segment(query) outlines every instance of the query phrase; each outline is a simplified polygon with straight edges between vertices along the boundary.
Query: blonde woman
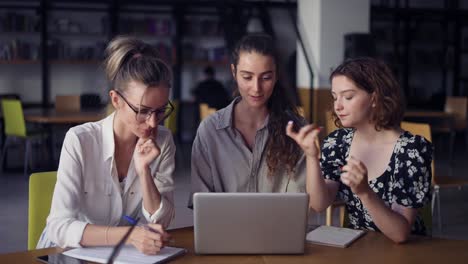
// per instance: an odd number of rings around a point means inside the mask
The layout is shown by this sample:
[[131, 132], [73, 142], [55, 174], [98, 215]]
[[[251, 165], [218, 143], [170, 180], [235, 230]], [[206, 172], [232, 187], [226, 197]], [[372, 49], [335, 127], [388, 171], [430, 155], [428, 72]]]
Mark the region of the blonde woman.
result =
[[67, 247], [106, 246], [116, 245], [129, 228], [122, 216], [127, 215], [146, 223], [157, 232], [153, 232], [141, 227], [136, 227], [126, 242], [146, 254], [157, 254], [168, 238], [168, 234], [164, 231], [174, 217], [173, 192], [173, 180], [175, 147], [170, 131], [159, 125], [169, 115], [173, 108], [168, 98], [171, 81], [171, 70], [159, 57], [155, 48], [137, 39], [125, 37], [117, 37], [108, 44], [105, 70], [111, 86], [109, 94], [112, 104], [116, 110], [103, 120], [74, 127], [67, 132], [62, 149], [50, 214], [38, 244], [38, 248], [54, 246]]

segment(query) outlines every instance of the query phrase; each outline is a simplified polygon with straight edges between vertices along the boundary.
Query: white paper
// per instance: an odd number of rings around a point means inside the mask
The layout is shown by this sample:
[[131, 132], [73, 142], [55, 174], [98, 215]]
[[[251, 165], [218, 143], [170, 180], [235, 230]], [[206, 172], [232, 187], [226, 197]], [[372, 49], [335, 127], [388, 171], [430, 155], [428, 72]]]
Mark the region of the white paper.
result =
[[360, 237], [366, 231], [360, 230], [356, 230], [347, 228], [343, 228], [331, 226], [321, 226], [307, 233], [306, 240], [310, 242], [319, 244], [326, 245], [341, 247], [346, 247], [356, 239]]
[[[146, 255], [140, 252], [134, 247], [129, 245], [130, 246], [124, 246], [115, 260], [114, 263], [119, 264], [125, 264], [129, 263], [140, 264], [145, 264], [156, 263], [165, 259], [181, 253], [186, 251], [183, 248], [165, 247], [156, 255]], [[100, 263], [106, 263], [113, 250], [113, 247], [90, 247], [88, 248], [77, 248], [61, 253], [74, 258]]]

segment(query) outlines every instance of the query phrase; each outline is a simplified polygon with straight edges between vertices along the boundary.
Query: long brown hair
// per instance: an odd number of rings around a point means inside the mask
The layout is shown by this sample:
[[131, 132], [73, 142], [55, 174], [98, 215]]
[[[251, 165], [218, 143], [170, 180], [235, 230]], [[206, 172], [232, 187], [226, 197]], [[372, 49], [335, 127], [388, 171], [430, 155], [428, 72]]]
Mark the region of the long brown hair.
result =
[[[347, 60], [337, 67], [330, 75], [330, 83], [335, 76], [345, 76], [355, 84], [359, 88], [370, 94], [375, 93], [375, 107], [371, 115], [371, 120], [375, 125], [375, 130], [399, 128], [405, 111], [405, 104], [400, 87], [391, 70], [383, 61], [377, 59], [365, 57]], [[334, 110], [332, 113], [335, 123], [339, 127], [343, 127]]]
[[[271, 56], [276, 64], [276, 69], [278, 80], [275, 84], [272, 94], [267, 104], [269, 112], [269, 122], [267, 126], [269, 134], [266, 149], [267, 154], [266, 159], [270, 177], [279, 170], [281, 166], [285, 166], [289, 176], [293, 175], [297, 163], [302, 153], [300, 148], [291, 138], [286, 135], [285, 130], [288, 121], [292, 120], [302, 120], [294, 104], [286, 91], [285, 85], [281, 82], [280, 73], [279, 57], [272, 38], [268, 35], [264, 34], [251, 34], [243, 37], [237, 44], [232, 53], [232, 63], [236, 72], [240, 55], [243, 51], [249, 53], [254, 52], [266, 56]], [[295, 123], [296, 130], [300, 124]]]

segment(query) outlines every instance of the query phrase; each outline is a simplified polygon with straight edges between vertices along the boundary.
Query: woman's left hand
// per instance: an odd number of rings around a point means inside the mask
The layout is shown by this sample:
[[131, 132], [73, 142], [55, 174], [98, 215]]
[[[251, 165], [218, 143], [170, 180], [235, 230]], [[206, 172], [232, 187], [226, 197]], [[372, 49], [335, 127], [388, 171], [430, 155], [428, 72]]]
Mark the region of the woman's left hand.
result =
[[347, 161], [346, 165], [342, 167], [341, 180], [344, 184], [351, 188], [352, 192], [359, 196], [371, 190], [368, 183], [368, 178], [367, 169], [365, 165], [360, 161], [351, 156], [350, 156]]
[[139, 138], [136, 144], [134, 155], [134, 161], [136, 170], [138, 175], [142, 175], [145, 171], [149, 170], [150, 165], [160, 154], [160, 149], [156, 142], [157, 132], [157, 128], [155, 128], [155, 132], [151, 137], [145, 138]]

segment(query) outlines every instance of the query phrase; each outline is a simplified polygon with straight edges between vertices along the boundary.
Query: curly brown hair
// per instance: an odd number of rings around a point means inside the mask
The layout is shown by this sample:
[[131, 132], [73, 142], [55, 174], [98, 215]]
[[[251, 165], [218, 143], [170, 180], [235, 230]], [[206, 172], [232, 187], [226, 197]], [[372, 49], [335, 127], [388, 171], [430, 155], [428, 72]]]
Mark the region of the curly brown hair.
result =
[[[382, 61], [377, 59], [367, 57], [348, 59], [337, 67], [330, 75], [330, 83], [335, 76], [344, 76], [353, 81], [356, 86], [370, 94], [375, 93], [375, 108], [371, 115], [371, 120], [375, 125], [375, 130], [399, 128], [405, 111], [405, 105], [400, 86], [396, 80], [390, 68]], [[343, 127], [335, 111], [331, 112], [337, 127]]]
[[[286, 91], [285, 85], [281, 83], [280, 72], [278, 63], [279, 59], [277, 51], [274, 45], [274, 41], [271, 36], [264, 34], [250, 34], [243, 37], [237, 44], [232, 53], [232, 64], [236, 70], [239, 61], [239, 57], [242, 52], [255, 52], [263, 55], [272, 57], [276, 65], [278, 80], [273, 88], [273, 92], [269, 100], [267, 105], [269, 112], [269, 122], [267, 126], [269, 134], [266, 150], [267, 155], [266, 160], [269, 171], [268, 175], [271, 176], [281, 168], [281, 166], [285, 166], [287, 173], [291, 178], [294, 173], [296, 164], [301, 156], [302, 152], [296, 142], [286, 135], [285, 130], [288, 121], [293, 120], [303, 120], [299, 114], [296, 107]], [[294, 124], [296, 130], [301, 125], [296, 122]]]

